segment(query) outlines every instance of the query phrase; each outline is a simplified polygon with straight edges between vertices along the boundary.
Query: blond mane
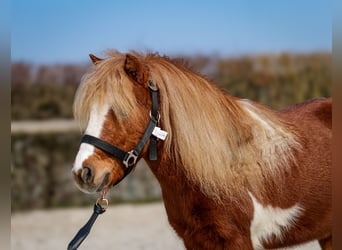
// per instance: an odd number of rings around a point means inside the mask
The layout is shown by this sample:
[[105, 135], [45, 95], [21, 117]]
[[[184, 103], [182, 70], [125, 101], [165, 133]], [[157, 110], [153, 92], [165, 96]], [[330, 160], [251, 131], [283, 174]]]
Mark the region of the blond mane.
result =
[[[205, 78], [166, 58], [153, 54], [147, 55], [132, 53], [143, 63], [148, 67], [151, 79], [156, 83], [160, 92], [160, 99], [161, 127], [169, 133], [164, 145], [165, 153], [169, 155], [169, 160], [178, 166], [183, 166], [183, 170], [190, 181], [200, 186], [205, 194], [219, 198], [228, 197], [237, 192], [242, 195], [251, 190], [256, 190], [260, 193], [264, 193], [264, 181], [280, 179], [283, 172], [288, 170], [287, 165], [294, 163], [293, 150], [300, 147], [290, 126], [279, 120], [273, 112], [257, 104], [229, 96]], [[90, 109], [94, 103], [102, 104], [108, 103], [118, 117], [128, 116], [133, 109], [138, 108], [132, 89], [132, 85], [123, 69], [125, 55], [117, 52], [110, 52], [110, 57], [102, 62], [84, 77], [75, 97], [74, 110], [75, 116], [84, 128], [89, 118]], [[248, 187], [244, 190], [240, 190], [242, 186]]]

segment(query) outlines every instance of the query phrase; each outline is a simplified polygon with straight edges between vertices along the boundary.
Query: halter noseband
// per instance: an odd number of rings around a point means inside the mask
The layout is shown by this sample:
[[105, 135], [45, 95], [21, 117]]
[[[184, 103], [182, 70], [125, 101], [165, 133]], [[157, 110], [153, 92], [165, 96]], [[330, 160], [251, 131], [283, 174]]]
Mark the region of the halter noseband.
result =
[[90, 144], [115, 157], [121, 160], [125, 168], [123, 177], [117, 181], [114, 185], [118, 184], [124, 178], [131, 172], [137, 161], [138, 157], [150, 137], [149, 156], [149, 160], [157, 160], [157, 137], [152, 134], [158, 124], [160, 119], [160, 115], [158, 109], [158, 89], [150, 79], [147, 87], [149, 88], [152, 102], [150, 113], [150, 120], [145, 131], [143, 135], [134, 149], [128, 152], [125, 151], [103, 140], [93, 136], [87, 134], [83, 135], [81, 139], [81, 143], [85, 143]]

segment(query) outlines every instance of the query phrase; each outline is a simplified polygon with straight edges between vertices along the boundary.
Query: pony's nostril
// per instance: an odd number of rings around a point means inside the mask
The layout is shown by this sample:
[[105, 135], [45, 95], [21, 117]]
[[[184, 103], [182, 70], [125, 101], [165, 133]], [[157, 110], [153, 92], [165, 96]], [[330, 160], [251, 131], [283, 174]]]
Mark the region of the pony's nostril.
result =
[[81, 177], [85, 184], [86, 183], [90, 183], [92, 181], [93, 177], [93, 172], [91, 168], [87, 166], [85, 166], [82, 168]]

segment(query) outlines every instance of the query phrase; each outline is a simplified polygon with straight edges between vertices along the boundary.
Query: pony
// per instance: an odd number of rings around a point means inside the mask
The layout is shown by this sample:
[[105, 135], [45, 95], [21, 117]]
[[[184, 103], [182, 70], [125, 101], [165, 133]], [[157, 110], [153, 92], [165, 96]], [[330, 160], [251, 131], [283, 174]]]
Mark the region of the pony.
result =
[[[231, 96], [208, 79], [183, 65], [159, 54], [110, 51], [105, 59], [90, 55], [94, 67], [83, 77], [74, 99], [74, 115], [85, 135], [94, 139], [97, 143], [87, 140], [82, 141], [73, 166], [72, 172], [77, 186], [84, 192], [91, 193], [107, 190], [120, 181], [135, 167], [136, 162], [143, 158], [160, 184], [163, 199], [169, 222], [177, 234], [182, 238], [186, 249], [269, 249], [293, 246], [317, 239], [323, 249], [332, 249], [332, 193], [331, 189], [332, 161], [331, 145], [332, 135], [332, 98], [312, 99], [280, 111], [274, 111], [256, 102]], [[151, 133], [150, 123], [167, 134], [163, 139]], [[121, 158], [111, 153], [114, 149], [124, 152]], [[129, 151], [139, 146], [139, 152]], [[154, 156], [149, 158], [151, 148]]]

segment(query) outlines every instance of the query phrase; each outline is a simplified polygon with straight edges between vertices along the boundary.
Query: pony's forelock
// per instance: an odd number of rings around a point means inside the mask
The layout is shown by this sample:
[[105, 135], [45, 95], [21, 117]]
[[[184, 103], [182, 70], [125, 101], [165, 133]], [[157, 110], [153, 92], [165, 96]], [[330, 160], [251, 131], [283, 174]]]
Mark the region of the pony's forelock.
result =
[[132, 85], [130, 81], [127, 77], [123, 69], [124, 55], [115, 51], [110, 51], [106, 53], [112, 57], [102, 61], [93, 67], [82, 79], [75, 96], [73, 108], [75, 118], [79, 123], [81, 129], [84, 129], [87, 125], [89, 118], [91, 107], [95, 105], [108, 105], [113, 111], [115, 116], [120, 119], [127, 116], [136, 106], [136, 101], [132, 89]]

